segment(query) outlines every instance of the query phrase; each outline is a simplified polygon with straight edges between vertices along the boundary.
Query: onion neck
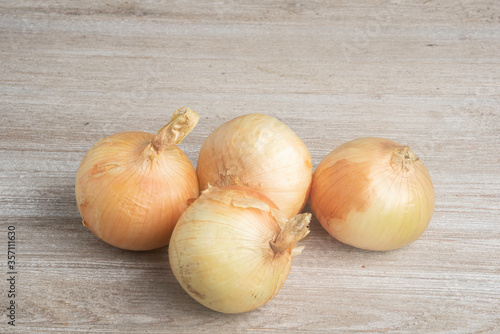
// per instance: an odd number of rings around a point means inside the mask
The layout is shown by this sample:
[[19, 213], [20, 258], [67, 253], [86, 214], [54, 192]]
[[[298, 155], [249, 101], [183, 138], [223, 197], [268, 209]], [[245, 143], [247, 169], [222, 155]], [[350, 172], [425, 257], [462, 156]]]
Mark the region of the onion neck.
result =
[[158, 155], [169, 146], [181, 143], [184, 138], [194, 129], [200, 118], [198, 114], [189, 108], [184, 107], [175, 111], [170, 120], [164, 127], [159, 130], [157, 135], [152, 139], [151, 146]]
[[311, 219], [311, 213], [306, 213], [304, 214], [300, 214], [293, 217], [287, 222], [285, 226], [278, 235], [275, 240], [270, 242], [271, 249], [274, 251], [275, 255], [285, 252], [287, 250], [295, 248], [298, 241], [302, 240], [310, 232], [308, 228], [309, 223]]
[[402, 146], [393, 150], [392, 153], [391, 162], [391, 166], [395, 172], [401, 172], [405, 177], [409, 173], [413, 172], [414, 168], [414, 163], [420, 159], [410, 150], [409, 146]]

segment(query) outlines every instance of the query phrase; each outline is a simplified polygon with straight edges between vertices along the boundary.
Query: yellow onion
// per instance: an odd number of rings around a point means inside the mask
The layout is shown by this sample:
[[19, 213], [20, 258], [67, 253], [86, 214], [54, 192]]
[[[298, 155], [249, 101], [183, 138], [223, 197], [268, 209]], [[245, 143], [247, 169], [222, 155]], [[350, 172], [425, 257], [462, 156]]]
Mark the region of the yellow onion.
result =
[[115, 134], [98, 141], [84, 156], [77, 173], [75, 191], [78, 208], [85, 225], [102, 240], [116, 247], [131, 250], [150, 250], [167, 245], [176, 222], [182, 213], [199, 194], [198, 180], [193, 166], [187, 156], [176, 146], [197, 124], [199, 117], [193, 110], [181, 108], [174, 113], [170, 122], [159, 131], [157, 135], [144, 132], [124, 132]]
[[306, 203], [308, 198], [312, 176], [312, 162], [308, 149], [298, 136], [285, 124], [276, 118], [271, 116], [259, 114], [250, 114], [238, 117], [221, 125], [212, 132], [203, 143], [198, 159], [197, 172], [200, 184], [200, 190], [204, 190], [211, 186], [236, 185], [247, 186], [257, 190], [271, 199], [285, 214], [289, 218], [300, 212]]
[[240, 313], [253, 310], [263, 305], [275, 295], [283, 285], [290, 271], [293, 257], [301, 252], [302, 247], [296, 247], [296, 243], [309, 233], [308, 226], [311, 214], [298, 215], [288, 220], [285, 216], [270, 199], [250, 188], [238, 186], [224, 186], [212, 187], [204, 192], [181, 216], [174, 230], [169, 247], [169, 259], [172, 270], [179, 283], [190, 296], [208, 308], [225, 313]]
[[386, 138], [357, 138], [336, 148], [323, 159], [314, 173], [310, 201], [313, 212], [325, 229], [338, 240], [349, 245], [368, 250], [390, 250], [402, 247], [416, 240], [426, 229], [431, 219], [434, 209], [435, 198], [433, 185], [429, 174], [424, 165], [408, 146], [403, 146]]

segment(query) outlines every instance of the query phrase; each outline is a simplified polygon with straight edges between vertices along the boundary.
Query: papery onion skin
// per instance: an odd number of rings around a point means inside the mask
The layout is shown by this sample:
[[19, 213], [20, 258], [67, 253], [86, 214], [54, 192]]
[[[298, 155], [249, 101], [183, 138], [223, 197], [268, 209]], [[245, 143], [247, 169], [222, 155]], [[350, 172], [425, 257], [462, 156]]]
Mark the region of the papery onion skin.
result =
[[408, 148], [388, 139], [371, 137], [364, 137], [342, 144], [327, 155], [321, 162], [314, 173], [310, 199], [311, 209], [323, 227], [336, 239], [346, 244], [363, 249], [385, 251], [404, 247], [419, 238], [428, 226], [434, 210], [435, 200], [434, 188], [429, 174], [423, 163]]
[[285, 124], [276, 118], [268, 115], [258, 114], [248, 114], [229, 121], [221, 125], [212, 132], [203, 143], [198, 159], [197, 172], [200, 184], [200, 190], [205, 190], [210, 186], [229, 185], [233, 184], [247, 186], [257, 190], [271, 199], [289, 218], [299, 213], [308, 201], [312, 176], [312, 161], [308, 149], [299, 137]]
[[166, 145], [160, 152], [156, 151], [152, 143], [158, 135], [142, 132], [122, 132], [100, 140], [84, 155], [77, 173], [75, 189], [77, 205], [85, 226], [102, 240], [116, 247], [129, 250], [151, 250], [167, 245], [176, 222], [182, 213], [199, 195], [198, 181], [195, 170], [188, 157], [175, 145]]
[[[267, 303], [282, 287], [290, 271], [295, 244], [286, 245], [279, 251], [274, 250], [273, 243], [284, 229], [279, 226], [286, 222], [285, 216], [269, 198], [249, 188], [236, 186], [213, 187], [206, 191], [183, 213], [174, 230], [169, 247], [169, 260], [173, 273], [181, 285], [188, 294], [203, 305], [213, 310], [224, 313], [240, 313], [253, 310]], [[295, 216], [303, 222], [301, 234], [295, 241], [302, 239], [308, 232], [307, 225], [310, 219], [310, 214]]]

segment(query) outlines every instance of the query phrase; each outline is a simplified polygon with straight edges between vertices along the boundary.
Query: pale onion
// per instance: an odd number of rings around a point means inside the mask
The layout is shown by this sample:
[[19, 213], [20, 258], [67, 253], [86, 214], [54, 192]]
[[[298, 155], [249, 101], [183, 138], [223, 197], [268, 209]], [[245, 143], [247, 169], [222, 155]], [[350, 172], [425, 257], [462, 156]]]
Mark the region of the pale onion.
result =
[[322, 160], [314, 173], [310, 201], [312, 211], [326, 230], [338, 240], [349, 245], [368, 250], [390, 250], [402, 247], [416, 240], [426, 229], [431, 219], [434, 209], [435, 198], [433, 185], [429, 174], [424, 165], [408, 146], [403, 146], [386, 138], [357, 138], [336, 148]]
[[308, 200], [312, 175], [312, 162], [308, 149], [298, 136], [285, 124], [276, 118], [271, 116], [260, 114], [248, 114], [234, 119], [223, 124], [214, 130], [203, 143], [198, 159], [197, 172], [200, 184], [200, 190], [206, 190], [209, 186], [234, 185], [247, 186], [257, 190], [271, 199], [285, 214], [289, 218], [300, 212]]
[[159, 131], [157, 135], [144, 132], [124, 132], [115, 134], [98, 141], [84, 156], [77, 173], [75, 191], [78, 208], [85, 226], [104, 241], [119, 248], [131, 250], [150, 250], [167, 245], [176, 222], [182, 213], [199, 194], [199, 187], [195, 170], [188, 157], [176, 146], [197, 124], [199, 117], [193, 110], [181, 108], [174, 113], [170, 122]]
[[300, 214], [288, 220], [285, 216], [269, 198], [248, 187], [234, 186], [212, 187], [204, 192], [181, 216], [174, 230], [169, 247], [169, 259], [172, 270], [179, 283], [190, 296], [208, 308], [225, 313], [240, 313], [253, 310], [263, 305], [275, 295], [283, 285], [290, 271], [293, 256], [299, 254], [303, 247], [296, 247], [296, 243], [309, 233], [308, 226], [312, 214]]

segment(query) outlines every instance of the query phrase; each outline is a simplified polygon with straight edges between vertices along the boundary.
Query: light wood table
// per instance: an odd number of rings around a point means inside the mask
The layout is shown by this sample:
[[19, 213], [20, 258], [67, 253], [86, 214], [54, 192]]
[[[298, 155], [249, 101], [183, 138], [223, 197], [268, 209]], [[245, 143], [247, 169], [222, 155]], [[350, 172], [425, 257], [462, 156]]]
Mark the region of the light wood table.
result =
[[[14, 332], [8, 317], [10, 301], [15, 300], [15, 333], [237, 333], [417, 332], [426, 333], [500, 333], [500, 2], [496, 0], [346, 1], [134, 1], [8, 0], [0, 2], [0, 117], [0, 333]], [[309, 147], [315, 168], [324, 156], [340, 143], [362, 136], [385, 137], [410, 146], [428, 168], [436, 189], [436, 209], [429, 227], [419, 240], [400, 250], [388, 252], [363, 251], [342, 244], [328, 235], [314, 218], [304, 252], [294, 260], [294, 266], [282, 290], [268, 304], [253, 312], [236, 315], [219, 314], [200, 305], [183, 291], [170, 270], [166, 248], [148, 252], [123, 251], [104, 244], [82, 225], [74, 197], [75, 173], [85, 152], [100, 138], [125, 130], [156, 131], [166, 123], [174, 110], [186, 104], [201, 115], [200, 123], [181, 146], [195, 166], [201, 143], [215, 127], [238, 115], [256, 112], [274, 115], [289, 125]], [[15, 298], [8, 297], [10, 273], [7, 264], [9, 227], [15, 229]]]

